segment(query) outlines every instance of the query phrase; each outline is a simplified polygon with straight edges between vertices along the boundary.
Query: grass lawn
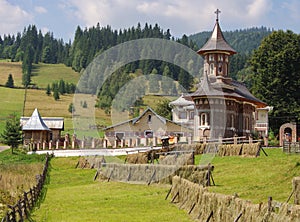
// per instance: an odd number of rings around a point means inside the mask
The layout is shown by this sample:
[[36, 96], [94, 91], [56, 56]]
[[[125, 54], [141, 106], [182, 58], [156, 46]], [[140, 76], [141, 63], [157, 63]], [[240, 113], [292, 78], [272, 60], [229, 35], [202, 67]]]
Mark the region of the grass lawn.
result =
[[[265, 156], [261, 151], [261, 156], [257, 158], [241, 157], [216, 157], [211, 161], [215, 168], [213, 172], [213, 176], [216, 186], [209, 187], [209, 191], [231, 195], [237, 193], [241, 198], [250, 200], [256, 203], [263, 202], [267, 202], [269, 196], [272, 196], [275, 201], [286, 202], [292, 191], [292, 181], [293, 177], [300, 176], [300, 155], [286, 154], [282, 152], [282, 149], [276, 148], [270, 148], [265, 150], [269, 156]], [[197, 162], [199, 162], [202, 156], [197, 156]], [[294, 202], [291, 198], [290, 203]]]
[[50, 183], [46, 186], [47, 192], [46, 197], [40, 208], [32, 213], [31, 218], [34, 221], [66, 221], [101, 221], [105, 222], [110, 221], [180, 221], [192, 221], [186, 213], [164, 199], [170, 186], [162, 185], [141, 185], [112, 182], [93, 182], [95, 171], [87, 169], [75, 169], [78, 158], [56, 158], [51, 160]]
[[23, 104], [24, 94], [24, 90], [20, 89], [11, 89], [3, 87], [0, 87], [0, 99], [1, 103], [0, 110], [0, 133], [1, 133], [5, 126], [5, 122], [7, 118], [10, 114], [15, 113], [19, 116], [23, 115], [22, 114]]
[[5, 85], [7, 81], [9, 74], [12, 74], [14, 82], [14, 85], [20, 87], [22, 86], [22, 63], [20, 62], [10, 62], [10, 60], [6, 60], [2, 59], [1, 61], [0, 59], [0, 83], [1, 85]]
[[36, 85], [40, 88], [46, 88], [48, 84], [52, 85], [51, 84], [62, 79], [66, 82], [71, 83], [77, 85], [78, 81], [79, 81], [80, 75], [79, 73], [74, 71], [71, 67], [68, 67], [63, 64], [50, 64], [40, 63], [38, 64], [33, 64], [32, 79], [32, 83]]

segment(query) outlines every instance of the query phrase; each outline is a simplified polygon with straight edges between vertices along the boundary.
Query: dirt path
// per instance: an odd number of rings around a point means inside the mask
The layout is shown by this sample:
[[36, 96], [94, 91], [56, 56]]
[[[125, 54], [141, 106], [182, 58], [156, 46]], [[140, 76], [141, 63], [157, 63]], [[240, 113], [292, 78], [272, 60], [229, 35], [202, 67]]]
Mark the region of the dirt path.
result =
[[0, 152], [5, 151], [3, 150], [9, 149], [9, 146], [0, 146]]

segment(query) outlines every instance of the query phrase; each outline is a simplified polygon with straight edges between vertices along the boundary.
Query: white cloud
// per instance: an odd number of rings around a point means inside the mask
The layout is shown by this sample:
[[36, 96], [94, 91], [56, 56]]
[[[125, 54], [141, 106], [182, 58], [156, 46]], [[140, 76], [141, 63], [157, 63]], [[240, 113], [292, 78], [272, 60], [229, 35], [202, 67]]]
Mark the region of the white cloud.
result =
[[42, 14], [47, 13], [47, 9], [41, 6], [35, 6], [34, 8], [35, 12], [40, 13], [38, 14]]
[[221, 26], [223, 25], [229, 30], [252, 26], [259, 26], [264, 25], [263, 20], [272, 8], [272, 0], [245, 0], [241, 2], [240, 0], [229, 0], [225, 1], [215, 0], [190, 0], [186, 1], [178, 0], [125, 0], [100, 0], [102, 1], [87, 0], [83, 1], [79, 0], [68, 0], [65, 4], [70, 12], [79, 19], [84, 26], [92, 26], [100, 22], [101, 25], [110, 25], [115, 29], [131, 27], [135, 25], [139, 22], [143, 23], [147, 22], [152, 24], [157, 23], [164, 29], [170, 28], [172, 33], [178, 36], [184, 34], [189, 34], [206, 30], [211, 30], [214, 24], [215, 18], [214, 11], [218, 8], [222, 11], [220, 15]]
[[28, 23], [27, 22], [32, 20], [32, 16], [27, 12], [20, 7], [16, 5], [10, 4], [8, 1], [4, 0], [0, 0], [0, 35], [12, 33], [12, 34], [17, 32], [18, 31], [23, 30], [24, 24]]

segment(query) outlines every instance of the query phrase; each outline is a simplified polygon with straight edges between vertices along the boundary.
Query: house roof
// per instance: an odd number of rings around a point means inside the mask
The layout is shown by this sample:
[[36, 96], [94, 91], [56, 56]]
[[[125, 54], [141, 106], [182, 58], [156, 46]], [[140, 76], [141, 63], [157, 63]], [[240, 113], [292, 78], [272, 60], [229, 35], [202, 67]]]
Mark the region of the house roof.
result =
[[169, 103], [169, 105], [180, 106], [185, 106], [194, 105], [194, 102], [190, 99], [192, 98], [186, 97], [182, 94], [180, 97], [173, 101]]
[[42, 119], [37, 109], [38, 108], [36, 108], [27, 122], [22, 126], [22, 130], [24, 131], [29, 130], [36, 130], [47, 131], [51, 131]]
[[148, 107], [147, 108], [143, 113], [138, 117], [121, 122], [107, 127], [103, 130], [106, 130], [122, 125], [131, 123], [133, 125], [139, 122], [140, 119], [149, 111], [153, 114], [164, 124], [166, 124], [168, 122], [174, 123], [174, 124], [178, 125], [182, 126], [181, 125], [165, 118], [157, 114], [152, 108]]
[[210, 38], [202, 48], [197, 51], [198, 54], [205, 54], [206, 52], [215, 51], [221, 51], [228, 52], [230, 55], [235, 54], [236, 54], [236, 52], [227, 42], [224, 37], [219, 24], [218, 19], [217, 19], [213, 30]]
[[45, 130], [49, 131], [52, 129], [56, 129], [63, 130], [64, 128], [64, 118], [60, 117], [41, 117], [37, 109], [35, 109], [31, 117], [21, 117], [20, 119], [20, 123], [22, 127], [22, 130]]

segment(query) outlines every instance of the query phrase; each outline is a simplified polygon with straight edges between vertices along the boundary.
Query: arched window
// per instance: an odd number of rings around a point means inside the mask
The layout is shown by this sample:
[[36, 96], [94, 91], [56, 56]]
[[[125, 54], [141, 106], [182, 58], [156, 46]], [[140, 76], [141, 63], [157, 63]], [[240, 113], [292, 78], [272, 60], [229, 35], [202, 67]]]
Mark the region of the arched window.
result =
[[249, 117], [245, 117], [245, 130], [249, 130]]
[[222, 62], [219, 62], [218, 65], [218, 72], [221, 73], [222, 73], [222, 67], [223, 69], [222, 64]]
[[210, 65], [210, 73], [209, 71], [210, 75], [212, 75], [214, 74], [214, 64], [212, 62]]
[[148, 123], [151, 123], [152, 115], [148, 115]]
[[208, 117], [207, 113], [202, 113], [200, 117], [200, 125], [203, 126], [208, 126]]

